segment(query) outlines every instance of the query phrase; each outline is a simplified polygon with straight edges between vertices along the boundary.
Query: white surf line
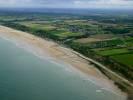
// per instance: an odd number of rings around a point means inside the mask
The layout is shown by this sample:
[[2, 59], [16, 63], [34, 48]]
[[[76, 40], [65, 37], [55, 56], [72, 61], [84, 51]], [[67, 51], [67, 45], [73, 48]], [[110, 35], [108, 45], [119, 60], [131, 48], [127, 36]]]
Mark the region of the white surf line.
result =
[[[120, 97], [123, 96], [114, 91], [108, 88], [104, 87], [101, 85], [98, 84], [98, 82], [97, 84], [95, 80], [88, 78], [83, 80], [84, 81], [88, 81], [94, 84], [100, 88], [101, 89], [97, 89], [102, 91], [103, 90], [104, 90], [116, 95]], [[97, 91], [97, 90], [96, 89], [96, 91]]]

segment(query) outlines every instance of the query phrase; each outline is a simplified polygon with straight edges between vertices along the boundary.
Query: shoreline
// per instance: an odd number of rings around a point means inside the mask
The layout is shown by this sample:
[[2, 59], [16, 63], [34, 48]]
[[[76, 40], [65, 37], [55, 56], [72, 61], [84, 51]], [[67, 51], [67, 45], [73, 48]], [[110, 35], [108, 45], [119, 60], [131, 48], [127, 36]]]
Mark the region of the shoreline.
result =
[[101, 87], [111, 91], [119, 95], [125, 95], [126, 97], [126, 94], [122, 92], [121, 91], [117, 86], [115, 86], [113, 81], [108, 79], [103, 73], [99, 71], [96, 67], [86, 60], [73, 53], [70, 49], [63, 47], [58, 44], [54, 42], [50, 41], [40, 38], [28, 33], [24, 32], [23, 32], [6, 27], [2, 26], [0, 26], [0, 37], [7, 39], [7, 40], [11, 41], [21, 48], [23, 48], [37, 56], [38, 56], [43, 59], [47, 57], [47, 59], [51, 59], [56, 62], [62, 62], [68, 65], [68, 66], [72, 66], [73, 68], [79, 72], [83, 73], [83, 74], [87, 75], [90, 80], [95, 82], [96, 83]]

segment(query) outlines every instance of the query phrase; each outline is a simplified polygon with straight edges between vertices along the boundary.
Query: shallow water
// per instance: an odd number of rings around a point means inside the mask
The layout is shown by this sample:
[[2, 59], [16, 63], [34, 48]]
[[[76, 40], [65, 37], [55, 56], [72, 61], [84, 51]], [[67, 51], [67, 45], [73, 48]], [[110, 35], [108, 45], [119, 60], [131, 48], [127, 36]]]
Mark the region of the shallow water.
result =
[[0, 100], [125, 100], [124, 97], [116, 95], [111, 92], [104, 90], [103, 90], [98, 86], [94, 84], [90, 81], [84, 79], [84, 76], [81, 77], [78, 73], [66, 70], [67, 65], [59, 65], [55, 64], [48, 60], [42, 60], [36, 56], [22, 49], [7, 41], [0, 38]]

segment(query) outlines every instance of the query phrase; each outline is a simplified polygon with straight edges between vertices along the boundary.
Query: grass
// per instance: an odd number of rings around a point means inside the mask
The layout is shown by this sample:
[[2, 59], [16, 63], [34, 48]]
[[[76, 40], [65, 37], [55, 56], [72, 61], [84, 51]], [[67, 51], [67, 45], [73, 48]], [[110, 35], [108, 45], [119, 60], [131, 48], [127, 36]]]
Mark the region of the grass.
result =
[[124, 48], [119, 48], [117, 49], [106, 49], [108, 50], [104, 49], [106, 50], [97, 51], [97, 53], [103, 56], [108, 56], [121, 54], [130, 52], [128, 49]]
[[60, 30], [55, 30], [51, 31], [51, 34], [53, 34], [61, 38], [65, 38], [73, 36], [81, 36], [82, 34], [81, 33], [77, 33], [71, 32], [65, 30], [59, 29]]
[[126, 45], [129, 47], [133, 47], [133, 37], [128, 37], [130, 38], [125, 39]]
[[83, 38], [75, 40], [75, 42], [82, 43], [88, 43], [102, 41], [99, 39], [93, 38], [87, 37], [89, 38]]
[[23, 22], [19, 24], [35, 29], [47, 30], [47, 31], [51, 30], [56, 29], [56, 27], [49, 24], [44, 24], [40, 23], [42, 24], [31, 22]]
[[91, 35], [91, 36], [87, 38], [83, 38], [75, 40], [75, 42], [82, 43], [91, 43], [96, 42], [107, 41], [115, 39], [113, 38], [115, 37], [111, 34], [97, 34], [95, 35]]
[[99, 48], [104, 48], [111, 47], [109, 48], [113, 47], [117, 47], [125, 44], [124, 43], [122, 40], [118, 39], [111, 39], [113, 40], [108, 40], [96, 42], [89, 43], [90, 48], [94, 49]]
[[125, 54], [119, 55], [111, 56], [111, 58], [122, 64], [126, 65], [132, 68], [133, 68], [133, 53], [129, 53], [131, 54]]

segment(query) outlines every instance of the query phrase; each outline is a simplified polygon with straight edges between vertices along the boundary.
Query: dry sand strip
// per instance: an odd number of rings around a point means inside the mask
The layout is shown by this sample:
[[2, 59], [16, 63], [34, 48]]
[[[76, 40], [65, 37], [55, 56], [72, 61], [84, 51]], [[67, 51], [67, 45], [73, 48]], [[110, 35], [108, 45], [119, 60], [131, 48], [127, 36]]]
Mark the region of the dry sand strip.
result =
[[61, 46], [54, 42], [43, 39], [35, 36], [28, 33], [12, 29], [4, 26], [0, 26], [0, 37], [8, 40], [13, 42], [18, 46], [23, 48], [29, 51], [42, 58], [46, 58], [46, 57], [50, 59], [54, 59], [56, 61], [60, 61], [72, 66], [73, 66], [73, 68], [79, 72], [83, 73], [83, 74], [87, 75], [88, 78], [96, 84], [100, 86], [102, 87], [100, 88], [104, 88], [118, 94], [119, 95], [126, 95], [120, 91], [114, 84], [113, 81], [110, 80], [104, 75], [96, 68], [92, 65], [86, 60], [80, 57], [74, 53], [69, 49]]

